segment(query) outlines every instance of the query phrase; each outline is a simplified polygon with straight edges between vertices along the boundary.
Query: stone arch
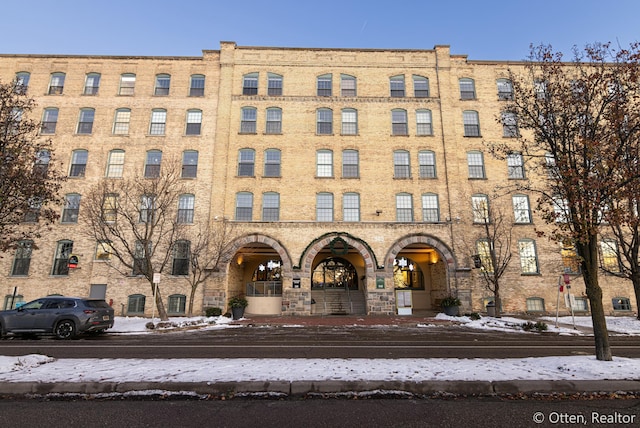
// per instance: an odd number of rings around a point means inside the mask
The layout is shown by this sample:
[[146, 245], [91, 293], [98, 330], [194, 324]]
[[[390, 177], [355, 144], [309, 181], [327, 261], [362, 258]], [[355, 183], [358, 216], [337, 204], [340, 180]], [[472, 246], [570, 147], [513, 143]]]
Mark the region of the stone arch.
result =
[[445, 244], [437, 238], [426, 234], [412, 234], [401, 238], [391, 245], [385, 258], [385, 274], [391, 276], [393, 275], [393, 270], [394, 260], [403, 249], [412, 244], [422, 244], [427, 245], [435, 249], [446, 263], [448, 274], [452, 275], [455, 271], [457, 264], [452, 250]]
[[253, 234], [245, 235], [234, 240], [230, 245], [228, 253], [230, 255], [223, 267], [225, 274], [228, 270], [229, 264], [233, 258], [237, 254], [239, 250], [248, 245], [254, 243], [259, 243], [271, 247], [279, 256], [282, 262], [281, 270], [284, 276], [291, 276], [292, 270], [292, 261], [287, 251], [281, 243], [275, 239], [265, 235], [264, 234]]
[[312, 264], [319, 252], [324, 248], [330, 245], [331, 241], [338, 237], [344, 240], [347, 244], [358, 252], [364, 261], [367, 276], [373, 275], [376, 268], [375, 263], [375, 255], [368, 245], [363, 241], [348, 234], [340, 233], [329, 233], [318, 238], [309, 245], [301, 257], [300, 271], [302, 276], [307, 278], [311, 276]]

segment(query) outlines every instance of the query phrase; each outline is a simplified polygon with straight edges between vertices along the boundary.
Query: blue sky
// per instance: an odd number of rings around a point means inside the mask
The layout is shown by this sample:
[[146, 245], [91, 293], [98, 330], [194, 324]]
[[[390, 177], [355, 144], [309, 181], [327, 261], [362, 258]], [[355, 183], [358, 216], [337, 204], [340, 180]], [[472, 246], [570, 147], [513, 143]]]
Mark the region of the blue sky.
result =
[[521, 60], [526, 57], [530, 44], [549, 43], [555, 49], [569, 54], [573, 45], [583, 46], [588, 43], [611, 41], [625, 46], [640, 39], [638, 20], [640, 4], [637, 0], [610, 0], [606, 2], [590, 0], [539, 0], [530, 2], [483, 0], [413, 0], [397, 1], [326, 0], [318, 1], [296, 0], [194, 0], [182, 2], [159, 0], [108, 0], [98, 1], [56, 0], [32, 0], [13, 5], [21, 12], [13, 15], [4, 14], [2, 21], [3, 36], [0, 40], [0, 53], [107, 55], [137, 55], [200, 56], [203, 49], [218, 50], [220, 41], [233, 41], [243, 46], [361, 48], [431, 49], [436, 45], [450, 45], [452, 54], [467, 54], [470, 59], [486, 60], [501, 59]]

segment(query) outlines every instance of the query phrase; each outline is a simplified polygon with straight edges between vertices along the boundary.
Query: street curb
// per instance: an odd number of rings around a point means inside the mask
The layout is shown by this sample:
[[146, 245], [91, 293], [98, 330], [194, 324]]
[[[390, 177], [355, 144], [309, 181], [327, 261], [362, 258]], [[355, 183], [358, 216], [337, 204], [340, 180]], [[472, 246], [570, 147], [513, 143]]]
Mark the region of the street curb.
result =
[[205, 382], [75, 382], [44, 383], [40, 382], [0, 382], [0, 396], [20, 397], [33, 395], [68, 394], [93, 395], [108, 394], [127, 394], [152, 391], [178, 393], [191, 393], [215, 396], [234, 396], [240, 394], [270, 394], [297, 398], [318, 395], [383, 392], [398, 392], [416, 395], [435, 395], [442, 394], [486, 396], [491, 395], [539, 394], [608, 393], [624, 392], [629, 393], [640, 393], [640, 380], [578, 380], [574, 381], [560, 380], [555, 381], [541, 380], [481, 381], [425, 381], [421, 382], [401, 381], [358, 381], [323, 380], [319, 381], [279, 381]]

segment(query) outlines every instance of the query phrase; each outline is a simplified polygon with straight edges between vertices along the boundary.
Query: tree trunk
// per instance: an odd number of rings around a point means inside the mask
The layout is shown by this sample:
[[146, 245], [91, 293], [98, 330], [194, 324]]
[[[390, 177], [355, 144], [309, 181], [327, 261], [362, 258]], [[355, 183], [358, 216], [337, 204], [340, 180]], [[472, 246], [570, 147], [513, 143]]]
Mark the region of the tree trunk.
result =
[[501, 318], [501, 307], [499, 285], [497, 281], [494, 284], [494, 295], [495, 313], [495, 317], [497, 318]]
[[163, 321], [168, 321], [168, 316], [161, 296], [160, 286], [156, 287], [154, 283], [151, 283], [152, 295], [155, 293], [155, 303], [159, 318]]
[[633, 272], [631, 278], [635, 294], [636, 304], [637, 315], [637, 319], [640, 320], [640, 272]]
[[598, 278], [598, 261], [597, 236], [591, 235], [587, 243], [577, 243], [576, 247], [580, 256], [582, 257], [582, 275], [585, 283], [586, 293], [589, 299], [595, 343], [595, 351], [597, 359], [603, 361], [611, 361], [612, 357], [602, 299], [602, 290], [599, 285]]
[[197, 285], [196, 287], [193, 287], [192, 285], [189, 298], [188, 312], [188, 316], [193, 316], [193, 307], [195, 295], [197, 289]]

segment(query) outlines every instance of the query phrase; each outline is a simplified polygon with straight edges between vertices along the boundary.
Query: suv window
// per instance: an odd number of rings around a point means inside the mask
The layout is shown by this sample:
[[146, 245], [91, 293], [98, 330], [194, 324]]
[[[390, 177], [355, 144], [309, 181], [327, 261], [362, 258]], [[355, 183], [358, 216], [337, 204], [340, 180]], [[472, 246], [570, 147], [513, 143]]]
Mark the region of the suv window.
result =
[[103, 300], [86, 300], [84, 302], [87, 307], [96, 308], [109, 308], [109, 306], [107, 302]]

